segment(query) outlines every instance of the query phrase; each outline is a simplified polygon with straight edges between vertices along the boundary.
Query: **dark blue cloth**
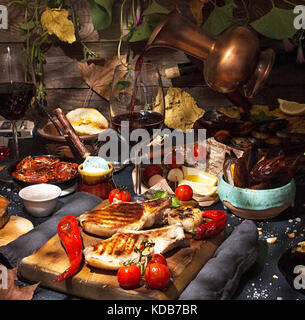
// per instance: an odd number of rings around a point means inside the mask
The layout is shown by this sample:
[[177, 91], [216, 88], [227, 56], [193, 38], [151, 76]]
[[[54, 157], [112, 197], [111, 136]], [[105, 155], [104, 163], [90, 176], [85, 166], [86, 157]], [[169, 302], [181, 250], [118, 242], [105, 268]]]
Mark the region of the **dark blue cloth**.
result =
[[258, 251], [258, 233], [256, 225], [253, 221], [246, 221], [236, 226], [232, 233], [221, 245], [216, 251], [213, 258], [206, 263], [197, 276], [183, 292], [180, 297], [180, 300], [223, 300], [230, 299], [233, 295], [238, 287], [241, 277], [246, 270], [249, 269], [256, 260]]
[[8, 268], [15, 268], [23, 258], [30, 255], [41, 247], [51, 238], [57, 233], [57, 227], [59, 222], [64, 216], [71, 215], [76, 217], [88, 210], [90, 210], [97, 206], [101, 201], [101, 199], [85, 192], [77, 192], [56, 212], [44, 222], [40, 224], [30, 231], [4, 246], [0, 246], [0, 261]]

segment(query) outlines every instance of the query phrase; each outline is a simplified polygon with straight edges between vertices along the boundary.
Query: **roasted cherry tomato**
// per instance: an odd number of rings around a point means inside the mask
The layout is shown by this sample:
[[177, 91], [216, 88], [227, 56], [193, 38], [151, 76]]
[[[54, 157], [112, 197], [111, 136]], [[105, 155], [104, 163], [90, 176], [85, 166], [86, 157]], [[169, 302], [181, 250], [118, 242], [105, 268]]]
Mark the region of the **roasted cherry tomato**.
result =
[[119, 283], [121, 287], [126, 288], [132, 288], [138, 286], [141, 280], [141, 271], [139, 267], [135, 265], [131, 265], [127, 266], [124, 266], [119, 269], [117, 273], [117, 278]]
[[157, 175], [161, 175], [162, 177], [162, 169], [159, 165], [155, 164], [149, 164], [144, 170], [143, 174], [144, 178], [148, 181], [152, 176]]
[[166, 160], [165, 163], [169, 165], [172, 168], [178, 168], [182, 166], [184, 162], [184, 157], [182, 153], [178, 152], [174, 152], [172, 153], [167, 155], [165, 159]]
[[151, 259], [152, 260], [149, 260], [148, 264], [157, 263], [158, 263], [162, 264], [167, 265], [167, 263], [166, 259], [163, 255], [159, 254], [152, 254]]
[[178, 186], [175, 192], [175, 194], [178, 199], [178, 200], [183, 201], [191, 200], [193, 195], [193, 191], [191, 187], [188, 185], [182, 185]]
[[160, 289], [165, 288], [168, 284], [170, 280], [170, 273], [169, 269], [166, 265], [159, 263], [150, 263], [152, 264], [148, 264], [148, 265], [145, 272], [145, 279], [149, 287], [153, 289]]
[[114, 200], [118, 201], [127, 202], [131, 201], [131, 197], [129, 192], [125, 189], [127, 188], [121, 186], [121, 187], [114, 189], [109, 193], [109, 198], [108, 198], [110, 203], [113, 203]]
[[195, 145], [193, 149], [193, 154], [192, 154], [194, 159], [198, 161], [201, 161], [206, 158], [206, 154], [207, 154], [205, 147], [204, 147], [201, 145]]

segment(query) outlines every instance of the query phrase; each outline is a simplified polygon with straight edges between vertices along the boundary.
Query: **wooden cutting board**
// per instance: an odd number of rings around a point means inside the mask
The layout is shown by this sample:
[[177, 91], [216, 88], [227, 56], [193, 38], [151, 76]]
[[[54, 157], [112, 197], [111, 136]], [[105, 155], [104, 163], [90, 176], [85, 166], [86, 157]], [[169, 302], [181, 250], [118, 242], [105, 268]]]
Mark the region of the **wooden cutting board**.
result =
[[[138, 300], [155, 299], [177, 299], [186, 286], [193, 280], [203, 266], [213, 255], [216, 250], [225, 238], [225, 231], [217, 236], [207, 241], [197, 241], [190, 239], [190, 246], [173, 251], [166, 255], [168, 264], [172, 274], [173, 281], [167, 289], [163, 291], [159, 290], [152, 290], [147, 288], [143, 285], [137, 289], [131, 290], [122, 289], [117, 282], [116, 271], [112, 271], [102, 270], [90, 267], [83, 263], [81, 270], [71, 278], [61, 283], [55, 283], [54, 280], [57, 276], [69, 267], [69, 260], [57, 234], [52, 238], [41, 248], [33, 254], [23, 259], [19, 266], [19, 272], [24, 278], [34, 282], [40, 282], [40, 285], [68, 294], [90, 299], [111, 300], [117, 300], [122, 299], [129, 300], [133, 299]], [[98, 243], [102, 239], [91, 236], [81, 231], [84, 246]], [[103, 207], [109, 201], [105, 201], [96, 208]]]

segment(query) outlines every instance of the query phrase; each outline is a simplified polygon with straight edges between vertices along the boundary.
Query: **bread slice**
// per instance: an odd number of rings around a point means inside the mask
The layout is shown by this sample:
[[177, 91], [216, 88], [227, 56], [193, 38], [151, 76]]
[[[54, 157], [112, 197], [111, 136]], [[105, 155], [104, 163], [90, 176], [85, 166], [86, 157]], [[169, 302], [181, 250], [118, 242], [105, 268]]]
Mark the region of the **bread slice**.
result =
[[66, 116], [67, 118], [78, 135], [92, 135], [97, 134], [105, 129], [109, 126], [107, 119], [97, 110], [93, 108], [77, 108], [67, 113]]

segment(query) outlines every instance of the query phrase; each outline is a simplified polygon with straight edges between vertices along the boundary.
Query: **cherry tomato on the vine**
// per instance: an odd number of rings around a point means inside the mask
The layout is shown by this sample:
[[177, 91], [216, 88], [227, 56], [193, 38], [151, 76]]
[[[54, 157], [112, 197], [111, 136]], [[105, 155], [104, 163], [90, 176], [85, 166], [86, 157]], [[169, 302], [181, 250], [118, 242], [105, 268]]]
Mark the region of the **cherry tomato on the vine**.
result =
[[150, 263], [152, 264], [148, 264], [148, 265], [145, 272], [145, 279], [149, 287], [153, 289], [161, 289], [165, 288], [168, 284], [170, 280], [170, 273], [169, 269], [166, 265], [159, 263]]
[[167, 263], [166, 259], [163, 255], [159, 254], [155, 253], [157, 254], [152, 254], [151, 256], [151, 260], [149, 260], [148, 264], [155, 263], [160, 263], [166, 265], [167, 265]]
[[129, 192], [125, 189], [127, 188], [120, 187], [119, 188], [113, 189], [109, 194], [109, 198], [108, 198], [110, 203], [113, 203], [114, 200], [118, 201], [127, 202], [131, 201], [131, 197]]
[[117, 273], [117, 278], [119, 283], [121, 287], [126, 288], [132, 288], [138, 286], [141, 280], [141, 271], [139, 267], [135, 265], [131, 265], [127, 266], [124, 266], [119, 269]]

